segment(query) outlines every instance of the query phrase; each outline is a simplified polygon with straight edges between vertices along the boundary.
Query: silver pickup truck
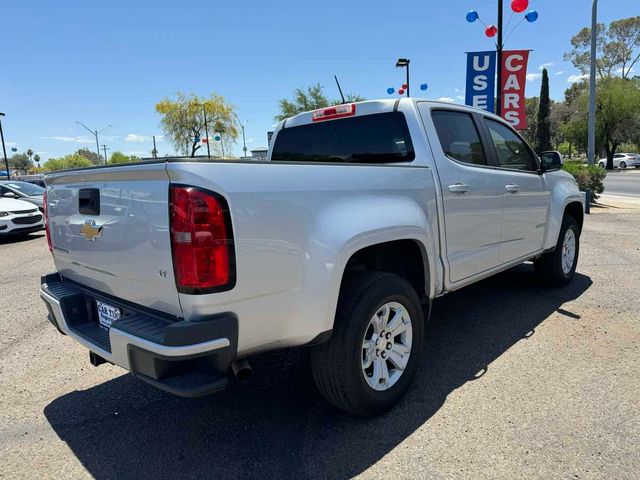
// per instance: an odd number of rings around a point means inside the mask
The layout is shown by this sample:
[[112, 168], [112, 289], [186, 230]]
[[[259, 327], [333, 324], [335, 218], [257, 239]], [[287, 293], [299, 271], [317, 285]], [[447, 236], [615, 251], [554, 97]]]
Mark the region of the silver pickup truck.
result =
[[412, 98], [347, 104], [304, 113], [281, 122], [275, 132], [266, 162], [172, 158], [132, 165], [87, 168], [47, 175], [46, 202], [47, 235], [57, 271], [42, 278], [41, 295], [49, 310], [49, 320], [60, 331], [88, 348], [93, 365], [111, 361], [152, 385], [181, 396], [198, 396], [224, 389], [231, 371], [242, 377], [249, 372], [248, 357], [261, 351], [308, 345], [314, 379], [321, 393], [333, 404], [358, 416], [375, 415], [392, 407], [409, 387], [421, 359], [425, 321], [435, 298], [526, 261], [532, 261], [540, 279], [556, 287], [571, 281], [576, 268], [583, 217], [583, 199], [573, 178], [552, 161], [544, 163], [505, 121], [484, 111]]

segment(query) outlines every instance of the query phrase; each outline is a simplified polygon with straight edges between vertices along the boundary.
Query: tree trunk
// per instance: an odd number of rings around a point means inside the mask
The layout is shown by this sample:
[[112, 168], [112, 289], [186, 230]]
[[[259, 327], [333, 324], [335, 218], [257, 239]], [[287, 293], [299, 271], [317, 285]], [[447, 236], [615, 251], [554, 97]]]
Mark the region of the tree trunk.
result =
[[613, 144], [610, 148], [608, 142], [605, 147], [606, 147], [607, 157], [606, 169], [609, 170], [613, 170], [614, 168], [613, 159], [617, 148], [617, 144]]

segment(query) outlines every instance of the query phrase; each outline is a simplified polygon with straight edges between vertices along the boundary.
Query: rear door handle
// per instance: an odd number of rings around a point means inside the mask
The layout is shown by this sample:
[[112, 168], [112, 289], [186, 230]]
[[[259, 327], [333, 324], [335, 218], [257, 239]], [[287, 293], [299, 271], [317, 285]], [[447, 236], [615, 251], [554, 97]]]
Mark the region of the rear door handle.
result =
[[505, 185], [505, 190], [511, 193], [516, 193], [520, 190], [520, 186], [516, 184], [509, 184]]
[[449, 185], [448, 187], [449, 191], [453, 193], [459, 193], [463, 194], [469, 191], [471, 188], [469, 185], [461, 183], [455, 183], [457, 184]]

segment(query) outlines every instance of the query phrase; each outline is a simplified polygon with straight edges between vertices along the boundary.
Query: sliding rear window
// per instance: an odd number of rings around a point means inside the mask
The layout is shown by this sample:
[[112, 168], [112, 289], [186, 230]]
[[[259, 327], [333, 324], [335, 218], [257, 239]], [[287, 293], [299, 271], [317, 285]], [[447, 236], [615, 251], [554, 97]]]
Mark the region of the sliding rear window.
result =
[[416, 157], [404, 115], [398, 111], [389, 113], [375, 114], [336, 120], [328, 120], [310, 124], [283, 129], [278, 133], [271, 157], [272, 161], [313, 162], [380, 163], [409, 162]]

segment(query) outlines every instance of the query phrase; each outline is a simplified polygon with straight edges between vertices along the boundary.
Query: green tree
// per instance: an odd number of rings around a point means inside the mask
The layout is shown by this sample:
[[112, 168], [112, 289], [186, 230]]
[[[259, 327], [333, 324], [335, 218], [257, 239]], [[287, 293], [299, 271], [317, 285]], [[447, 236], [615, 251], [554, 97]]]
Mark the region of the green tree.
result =
[[197, 151], [202, 147], [201, 140], [205, 135], [205, 112], [208, 125], [209, 137], [208, 141], [211, 146], [215, 147], [216, 142], [211, 141], [217, 132], [221, 137], [220, 148], [232, 146], [238, 136], [238, 131], [236, 127], [236, 119], [233, 106], [227, 103], [223, 97], [212, 93], [209, 97], [201, 97], [194, 94], [187, 95], [178, 91], [175, 99], [165, 98], [156, 105], [156, 111], [162, 116], [161, 124], [166, 135], [178, 151], [184, 151], [186, 155], [194, 157]]
[[535, 145], [536, 120], [535, 122], [539, 99], [538, 97], [532, 97], [528, 98], [525, 98], [525, 110], [527, 125], [527, 129], [520, 132], [530, 145]]
[[[623, 78], [629, 78], [635, 65], [640, 58], [640, 16], [636, 16], [611, 22], [609, 26], [598, 24], [597, 29], [597, 55], [596, 68], [599, 77], [610, 77], [617, 73]], [[588, 73], [590, 65], [591, 28], [582, 28], [571, 40], [572, 50], [565, 54], [565, 60], [570, 61], [583, 73]]]
[[36, 154], [33, 159], [34, 159], [35, 163], [36, 161], [37, 168], [40, 168], [40, 162], [41, 160], [40, 155]]
[[87, 159], [94, 165], [101, 165], [103, 162], [103, 157], [97, 153], [85, 147], [78, 149], [74, 154], [79, 155]]
[[33, 164], [28, 153], [15, 153], [12, 157], [8, 159], [10, 170], [17, 170], [21, 172], [27, 172], [33, 168]]
[[72, 154], [57, 158], [50, 158], [43, 166], [44, 171], [56, 171], [69, 169], [74, 168], [88, 167], [93, 166], [92, 162], [86, 158], [80, 155], [76, 154]]
[[541, 90], [539, 102], [536, 119], [536, 124], [535, 147], [539, 154], [552, 149], [551, 140], [550, 98], [549, 93], [549, 79], [547, 69], [543, 69], [542, 78]]
[[109, 160], [109, 164], [115, 164], [130, 163], [131, 161], [131, 157], [124, 154], [121, 152], [117, 151], [112, 153]]
[[[286, 99], [279, 100], [279, 105], [280, 113], [274, 118], [279, 121], [296, 115], [300, 113], [326, 107], [333, 105], [337, 105], [342, 103], [341, 99], [331, 100], [324, 94], [322, 85], [318, 84], [320, 83], [305, 88], [297, 88], [294, 92], [294, 96], [292, 100]], [[366, 99], [356, 94], [348, 94], [345, 98], [345, 102], [356, 102], [365, 100]]]

